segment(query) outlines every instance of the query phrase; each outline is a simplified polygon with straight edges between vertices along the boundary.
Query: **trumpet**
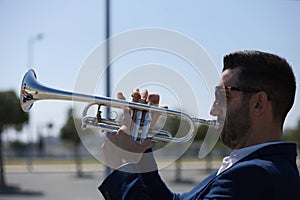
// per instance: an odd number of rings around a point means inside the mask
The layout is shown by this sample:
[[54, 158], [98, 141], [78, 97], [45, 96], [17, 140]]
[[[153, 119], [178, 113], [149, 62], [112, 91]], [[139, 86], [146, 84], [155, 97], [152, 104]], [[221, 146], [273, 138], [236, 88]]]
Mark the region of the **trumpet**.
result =
[[[35, 71], [31, 69], [26, 72], [23, 78], [20, 91], [20, 104], [23, 111], [28, 112], [36, 101], [43, 100], [63, 100], [85, 102], [89, 104], [84, 109], [82, 113], [82, 129], [91, 128], [97, 128], [104, 132], [112, 132], [117, 130], [121, 127], [122, 123], [113, 119], [109, 119], [101, 117], [101, 107], [105, 106], [106, 107], [129, 110], [133, 119], [133, 123], [132, 136], [134, 140], [142, 140], [149, 138], [154, 141], [167, 142], [179, 142], [183, 143], [188, 141], [193, 138], [196, 126], [199, 123], [211, 126], [217, 126], [216, 120], [209, 120], [194, 118], [190, 117], [188, 114], [178, 111], [135, 102], [133, 102], [105, 97], [95, 96], [91, 95], [60, 90], [51, 88], [39, 83]], [[173, 137], [169, 131], [160, 129], [161, 130], [155, 130], [150, 127], [153, 113], [157, 113], [160, 115], [164, 115], [187, 121], [189, 128], [187, 132], [183, 137]], [[87, 115], [88, 111], [94, 105], [98, 106], [97, 116], [93, 117]]]

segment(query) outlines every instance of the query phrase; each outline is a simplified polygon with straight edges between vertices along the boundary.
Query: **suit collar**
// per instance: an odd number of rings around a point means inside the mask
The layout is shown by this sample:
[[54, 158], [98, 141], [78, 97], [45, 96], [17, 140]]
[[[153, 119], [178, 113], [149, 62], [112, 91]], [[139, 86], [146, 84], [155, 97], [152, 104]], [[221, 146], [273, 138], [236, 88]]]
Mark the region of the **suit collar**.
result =
[[283, 143], [275, 143], [264, 146], [261, 148], [260, 148], [246, 156], [239, 161], [240, 162], [247, 160], [250, 160], [259, 157], [265, 156], [282, 155], [286, 157], [290, 160], [295, 160], [296, 155], [297, 157], [296, 144], [292, 143], [287, 143], [281, 142]]

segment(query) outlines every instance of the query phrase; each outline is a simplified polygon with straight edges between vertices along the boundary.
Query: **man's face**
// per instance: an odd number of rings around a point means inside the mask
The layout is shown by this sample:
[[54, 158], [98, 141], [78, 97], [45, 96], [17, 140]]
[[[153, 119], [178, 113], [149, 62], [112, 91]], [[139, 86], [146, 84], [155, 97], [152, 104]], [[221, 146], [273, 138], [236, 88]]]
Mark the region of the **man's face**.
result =
[[[221, 132], [221, 139], [224, 144], [225, 145], [233, 149], [237, 147], [243, 140], [247, 135], [251, 126], [251, 120], [249, 112], [248, 98], [240, 91], [229, 91], [223, 90], [223, 93], [221, 90], [220, 92], [216, 91], [216, 100], [211, 110], [211, 115], [216, 116], [221, 124], [222, 129]], [[238, 81], [238, 70], [225, 70], [222, 75], [222, 77], [219, 85], [220, 87], [227, 86], [239, 86]]]

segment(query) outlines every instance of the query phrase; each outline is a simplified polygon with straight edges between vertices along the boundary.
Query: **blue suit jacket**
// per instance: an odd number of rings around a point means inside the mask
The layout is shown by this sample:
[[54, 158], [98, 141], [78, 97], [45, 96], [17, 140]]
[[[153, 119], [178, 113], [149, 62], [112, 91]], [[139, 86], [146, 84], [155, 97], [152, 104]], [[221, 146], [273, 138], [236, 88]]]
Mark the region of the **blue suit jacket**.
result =
[[[196, 199], [226, 199], [257, 200], [259, 199], [264, 200], [268, 199], [273, 200], [300, 200], [300, 181], [299, 174], [296, 163], [296, 145], [289, 143], [281, 143], [266, 146], [256, 151], [234, 164], [233, 166], [217, 176], [215, 172], [201, 182], [190, 191], [182, 194], [172, 193], [164, 183], [159, 175], [158, 171], [143, 173], [131, 173], [118, 170], [109, 175], [100, 186], [99, 189], [106, 199]], [[138, 170], [138, 165], [131, 164], [126, 167]]]

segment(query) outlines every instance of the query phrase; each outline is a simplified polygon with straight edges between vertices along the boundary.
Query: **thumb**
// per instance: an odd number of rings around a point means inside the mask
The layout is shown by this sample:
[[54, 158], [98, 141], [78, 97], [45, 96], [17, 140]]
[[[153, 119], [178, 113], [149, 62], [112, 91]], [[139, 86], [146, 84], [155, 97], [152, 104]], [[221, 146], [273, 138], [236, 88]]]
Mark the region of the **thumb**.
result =
[[150, 138], [148, 138], [142, 142], [141, 145], [143, 149], [143, 152], [152, 147], [153, 143]]

